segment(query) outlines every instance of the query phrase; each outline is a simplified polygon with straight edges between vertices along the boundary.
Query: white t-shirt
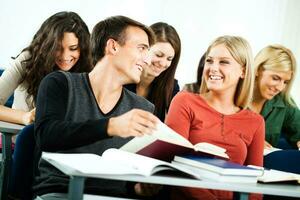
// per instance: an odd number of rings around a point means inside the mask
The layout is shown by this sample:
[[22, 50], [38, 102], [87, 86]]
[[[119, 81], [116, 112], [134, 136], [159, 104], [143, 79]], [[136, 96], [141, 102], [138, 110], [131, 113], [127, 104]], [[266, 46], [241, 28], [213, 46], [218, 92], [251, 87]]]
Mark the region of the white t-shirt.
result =
[[28, 95], [27, 91], [27, 87], [23, 84], [20, 83], [23, 75], [25, 72], [25, 67], [22, 63], [22, 61], [26, 60], [30, 57], [30, 53], [27, 51], [21, 53], [18, 57], [10, 62], [10, 66], [5, 70], [0, 78], [0, 105], [4, 105], [8, 99], [13, 93], [14, 95], [14, 99], [13, 103], [12, 108], [27, 111], [29, 111], [33, 109], [33, 107], [31, 107], [32, 97], [27, 100], [26, 99], [27, 95]]

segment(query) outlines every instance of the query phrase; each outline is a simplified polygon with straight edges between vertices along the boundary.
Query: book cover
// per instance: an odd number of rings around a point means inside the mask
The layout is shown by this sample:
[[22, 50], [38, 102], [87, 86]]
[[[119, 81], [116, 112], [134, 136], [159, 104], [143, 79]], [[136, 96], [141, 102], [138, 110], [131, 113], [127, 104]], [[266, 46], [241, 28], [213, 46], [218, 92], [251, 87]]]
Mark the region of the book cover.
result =
[[203, 169], [224, 175], [232, 175], [253, 176], [258, 176], [262, 175], [263, 171], [264, 170], [261, 170], [245, 166], [235, 163], [222, 159], [207, 157], [198, 156], [192, 155], [185, 155], [181, 156], [175, 156], [174, 161], [176, 161], [180, 163]]
[[187, 175], [196, 178], [201, 178], [192, 173], [190, 170], [159, 160], [120, 150], [118, 149], [108, 149], [100, 156], [95, 154], [81, 153], [74, 153], [76, 154], [68, 153], [56, 153], [42, 152], [42, 158], [47, 161], [54, 166], [64, 173], [68, 175], [86, 176], [86, 177], [98, 175], [137, 175], [148, 176], [164, 171], [175, 171], [179, 172], [183, 175]]
[[208, 155], [217, 156], [224, 158], [228, 158], [228, 156], [225, 149], [209, 143], [204, 142], [200, 143], [194, 145], [185, 138], [179, 134], [174, 131], [166, 125], [164, 123], [160, 122], [157, 127], [156, 131], [150, 135], [145, 135], [141, 137], [136, 137], [120, 148], [122, 150], [162, 160], [167, 161], [172, 161], [175, 155], [180, 155], [185, 154], [189, 152], [199, 152], [200, 154], [204, 154]]

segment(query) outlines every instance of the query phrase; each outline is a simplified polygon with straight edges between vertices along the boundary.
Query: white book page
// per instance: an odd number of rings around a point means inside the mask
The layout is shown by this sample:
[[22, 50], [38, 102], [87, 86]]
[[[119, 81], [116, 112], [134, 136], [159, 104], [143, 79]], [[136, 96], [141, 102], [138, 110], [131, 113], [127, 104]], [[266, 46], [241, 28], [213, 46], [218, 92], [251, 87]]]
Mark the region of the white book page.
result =
[[196, 148], [201, 150], [202, 149], [206, 149], [212, 151], [223, 153], [227, 152], [225, 151], [227, 150], [223, 148], [209, 143], [203, 142], [199, 143], [195, 145]]
[[203, 142], [199, 143], [198, 142], [195, 146], [195, 150], [198, 151], [204, 152], [219, 156], [225, 158], [229, 158], [229, 157], [226, 153], [226, 149], [223, 148], [209, 143]]
[[154, 131], [153, 135], [157, 138], [163, 141], [165, 141], [171, 143], [177, 144], [183, 146], [191, 148], [194, 148], [194, 146], [185, 138], [181, 135], [177, 133], [165, 124], [161, 122], [159, 122], [158, 126], [157, 124], [157, 129], [158, 130]]
[[[169, 163], [159, 160], [144, 156], [128, 152], [118, 149], [107, 149], [103, 154], [103, 158], [108, 160], [115, 161], [123, 163], [130, 163], [132, 167], [140, 173], [146, 176], [149, 176], [154, 173], [160, 170], [170, 168], [171, 165]], [[160, 168], [156, 167], [160, 166]]]
[[158, 139], [167, 142], [172, 143], [190, 148], [194, 148], [194, 146], [185, 138], [179, 134], [174, 131], [162, 122], [158, 122], [156, 129], [151, 135], [145, 134], [144, 136], [140, 137], [136, 137], [120, 148], [122, 150], [130, 152], [137, 152], [150, 144], [154, 142]]
[[126, 163], [121, 161], [117, 161], [104, 159], [100, 156], [95, 154], [71, 154], [53, 153], [49, 153], [43, 152], [42, 157], [43, 158], [66, 174], [71, 175], [86, 174], [84, 175], [93, 174], [112, 174], [116, 175], [127, 174], [138, 174], [138, 172], [130, 163]]
[[275, 148], [276, 147], [273, 147], [269, 148], [264, 148], [263, 156], [264, 155], [265, 156], [273, 152], [282, 150], [283, 149]]
[[258, 177], [258, 180], [264, 182], [271, 182], [282, 181], [297, 180], [300, 184], [300, 175], [298, 174], [291, 173], [277, 170], [272, 170], [273, 169], [269, 170], [264, 170], [264, 172], [262, 176]]

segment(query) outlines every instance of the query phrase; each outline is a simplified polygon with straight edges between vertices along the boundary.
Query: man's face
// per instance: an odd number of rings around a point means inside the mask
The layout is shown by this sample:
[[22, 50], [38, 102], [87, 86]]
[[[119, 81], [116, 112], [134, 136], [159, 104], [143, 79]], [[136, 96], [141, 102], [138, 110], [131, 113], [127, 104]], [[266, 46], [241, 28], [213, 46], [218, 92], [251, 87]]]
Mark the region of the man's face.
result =
[[124, 75], [124, 84], [135, 83], [139, 83], [141, 74], [145, 66], [150, 64], [151, 60], [149, 52], [149, 44], [148, 37], [145, 31], [138, 27], [130, 26], [125, 30], [125, 44], [118, 46], [118, 52], [116, 55], [116, 65], [119, 72]]

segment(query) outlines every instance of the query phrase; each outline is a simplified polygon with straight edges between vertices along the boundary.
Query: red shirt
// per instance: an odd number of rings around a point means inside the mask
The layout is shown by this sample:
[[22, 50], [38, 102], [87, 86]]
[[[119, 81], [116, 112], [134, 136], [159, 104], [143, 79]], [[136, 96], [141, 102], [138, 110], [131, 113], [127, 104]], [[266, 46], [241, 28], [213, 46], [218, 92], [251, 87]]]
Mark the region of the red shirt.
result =
[[[263, 151], [265, 130], [263, 117], [249, 110], [242, 110], [237, 113], [229, 115], [224, 115], [208, 105], [204, 99], [199, 95], [187, 92], [180, 92], [172, 100], [166, 120], [166, 124], [176, 132], [182, 135], [194, 144], [201, 142], [207, 142], [225, 148], [230, 160], [236, 163], [246, 165], [250, 164], [259, 166], [263, 166]], [[201, 189], [185, 188], [191, 196], [194, 191], [196, 196], [207, 198], [207, 194]], [[221, 192], [220, 197], [218, 194], [209, 194], [220, 198], [225, 197], [224, 199], [228, 198], [228, 193]]]

